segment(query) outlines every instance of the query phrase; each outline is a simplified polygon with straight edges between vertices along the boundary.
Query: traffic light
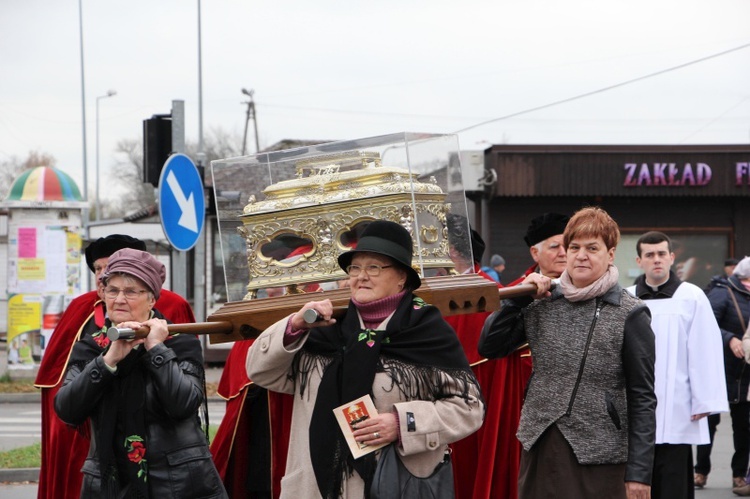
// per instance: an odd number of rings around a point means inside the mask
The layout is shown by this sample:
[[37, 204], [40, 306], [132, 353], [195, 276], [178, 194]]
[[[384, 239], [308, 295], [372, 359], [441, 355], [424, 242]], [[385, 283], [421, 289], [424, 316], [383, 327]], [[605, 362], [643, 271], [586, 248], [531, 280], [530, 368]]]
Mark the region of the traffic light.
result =
[[172, 123], [171, 114], [165, 115], [154, 115], [149, 119], [143, 120], [143, 179], [144, 183], [151, 183], [154, 187], [158, 186], [161, 171], [164, 164], [172, 152]]

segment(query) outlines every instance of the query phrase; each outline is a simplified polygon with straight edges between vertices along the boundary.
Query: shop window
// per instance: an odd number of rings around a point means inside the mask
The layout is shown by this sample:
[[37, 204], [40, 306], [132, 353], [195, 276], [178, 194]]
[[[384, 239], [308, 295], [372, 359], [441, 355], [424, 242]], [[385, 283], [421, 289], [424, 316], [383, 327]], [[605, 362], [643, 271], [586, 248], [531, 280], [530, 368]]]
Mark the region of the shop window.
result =
[[[712, 277], [723, 273], [723, 261], [731, 256], [731, 229], [720, 229], [718, 230], [692, 230], [688, 231], [666, 230], [660, 230], [671, 238], [675, 260], [672, 270], [683, 280], [705, 289]], [[648, 231], [644, 230], [636, 233], [623, 233], [615, 255], [615, 264], [618, 268], [620, 274], [619, 283], [625, 287], [632, 285], [637, 277], [643, 273], [636, 263], [636, 243], [640, 236]]]

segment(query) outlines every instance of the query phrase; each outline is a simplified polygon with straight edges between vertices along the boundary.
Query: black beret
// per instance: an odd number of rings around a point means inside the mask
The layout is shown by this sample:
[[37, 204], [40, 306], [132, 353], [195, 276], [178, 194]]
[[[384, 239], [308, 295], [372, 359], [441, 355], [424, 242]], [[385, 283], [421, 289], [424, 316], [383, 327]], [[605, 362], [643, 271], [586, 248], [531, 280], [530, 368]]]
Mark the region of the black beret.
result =
[[736, 266], [739, 262], [739, 260], [735, 258], [730, 258], [726, 260], [725, 259], [724, 266]]
[[136, 238], [130, 236], [118, 234], [114, 234], [101, 238], [89, 244], [85, 250], [86, 263], [92, 272], [95, 272], [94, 266], [94, 262], [101, 258], [108, 258], [117, 251], [121, 249], [128, 248], [134, 249], [142, 251], [146, 251], [146, 244], [142, 241]]
[[541, 216], [534, 218], [528, 228], [524, 239], [527, 245], [530, 247], [555, 235], [562, 234], [569, 220], [568, 216], [563, 215], [556, 213], [546, 213]]

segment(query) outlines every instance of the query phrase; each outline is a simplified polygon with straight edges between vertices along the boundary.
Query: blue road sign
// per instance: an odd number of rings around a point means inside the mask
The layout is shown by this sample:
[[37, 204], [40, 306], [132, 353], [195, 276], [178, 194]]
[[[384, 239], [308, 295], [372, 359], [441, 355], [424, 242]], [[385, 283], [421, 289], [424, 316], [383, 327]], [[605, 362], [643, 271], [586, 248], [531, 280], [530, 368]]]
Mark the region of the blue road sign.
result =
[[158, 204], [161, 222], [166, 237], [175, 248], [181, 251], [188, 251], [194, 247], [203, 228], [205, 216], [205, 202], [203, 185], [198, 170], [190, 158], [183, 154], [172, 154], [167, 160], [161, 172], [158, 187], [159, 194]]

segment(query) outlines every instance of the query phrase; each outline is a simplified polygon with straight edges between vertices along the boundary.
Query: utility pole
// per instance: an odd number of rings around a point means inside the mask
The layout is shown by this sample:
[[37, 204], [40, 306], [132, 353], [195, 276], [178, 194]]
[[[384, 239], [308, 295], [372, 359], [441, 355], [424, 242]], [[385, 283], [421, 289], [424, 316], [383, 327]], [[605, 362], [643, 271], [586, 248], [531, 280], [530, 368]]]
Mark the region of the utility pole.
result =
[[250, 98], [246, 103], [247, 107], [245, 129], [243, 138], [242, 155], [246, 155], [246, 148], [248, 128], [250, 119], [252, 118], [254, 123], [254, 130], [256, 153], [259, 153], [259, 141], [258, 136], [257, 115], [253, 98], [254, 90], [248, 90], [242, 87], [241, 92]]
[[[85, 88], [84, 65], [83, 30], [82, 21], [82, 0], [79, 0], [79, 30], [80, 52], [81, 88], [82, 131], [83, 147], [83, 193], [82, 197], [84, 202], [88, 203], [88, 188], [87, 155], [86, 123]], [[82, 211], [82, 220], [84, 236], [87, 240], [89, 236], [89, 209], [88, 206]]]
[[[199, 321], [204, 320], [206, 315], [205, 268], [206, 245], [205, 234], [207, 228], [204, 228], [199, 236], [198, 240], [194, 248], [194, 269], [195, 269], [193, 285], [194, 293], [193, 297], [194, 299], [193, 308], [196, 316]], [[202, 86], [202, 30], [201, 7], [201, 0], [198, 0], [197, 4], [198, 12], [198, 110], [199, 114], [198, 125], [198, 138], [199, 142], [197, 155], [198, 169], [202, 178], [205, 179], [205, 159], [203, 128], [203, 109]], [[203, 180], [203, 184], [205, 187], [205, 180]]]
[[[184, 100], [173, 100], [172, 103], [171, 115], [172, 153], [185, 153], [185, 123]], [[188, 297], [188, 283], [187, 281], [188, 271], [187, 253], [183, 251], [172, 251], [172, 290], [181, 296]]]

